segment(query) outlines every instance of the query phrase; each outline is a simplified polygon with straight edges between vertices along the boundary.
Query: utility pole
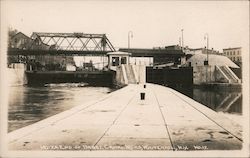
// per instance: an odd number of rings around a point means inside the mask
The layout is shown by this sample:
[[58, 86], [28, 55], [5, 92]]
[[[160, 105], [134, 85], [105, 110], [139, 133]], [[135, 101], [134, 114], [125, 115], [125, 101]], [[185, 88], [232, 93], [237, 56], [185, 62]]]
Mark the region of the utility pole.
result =
[[207, 57], [207, 65], [208, 63], [208, 59], [209, 61], [208, 57], [208, 53], [209, 45], [209, 36], [207, 32], [204, 37], [205, 40], [207, 40], [207, 45], [206, 49]]
[[134, 32], [130, 31], [128, 33], [128, 49], [130, 49], [130, 37], [133, 38], [133, 33]]
[[182, 51], [184, 47], [184, 40], [183, 33], [184, 29], [181, 29], [182, 35]]
[[[206, 39], [207, 44], [206, 51], [207, 55], [206, 68], [206, 82], [208, 82], [208, 73], [209, 59], [208, 55], [209, 41], [209, 36], [207, 32], [204, 37], [205, 41]], [[205, 66], [205, 62], [204, 60], [204, 64]]]

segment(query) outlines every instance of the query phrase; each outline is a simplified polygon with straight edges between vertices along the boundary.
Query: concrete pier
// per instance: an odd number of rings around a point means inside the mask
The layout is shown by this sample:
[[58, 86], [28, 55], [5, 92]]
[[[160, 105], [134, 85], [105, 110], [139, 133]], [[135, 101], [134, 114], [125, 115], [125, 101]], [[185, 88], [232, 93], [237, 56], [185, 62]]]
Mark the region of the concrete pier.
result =
[[[9, 146], [9, 150], [237, 150], [242, 148], [242, 127], [238, 124], [227, 118], [222, 116], [210, 109], [172, 89], [154, 84], [147, 84], [146, 89], [141, 85], [129, 85], [106, 96], [90, 103], [80, 105], [69, 110], [34, 124], [12, 132], [8, 134]], [[140, 92], [145, 92], [145, 100], [140, 99]]]

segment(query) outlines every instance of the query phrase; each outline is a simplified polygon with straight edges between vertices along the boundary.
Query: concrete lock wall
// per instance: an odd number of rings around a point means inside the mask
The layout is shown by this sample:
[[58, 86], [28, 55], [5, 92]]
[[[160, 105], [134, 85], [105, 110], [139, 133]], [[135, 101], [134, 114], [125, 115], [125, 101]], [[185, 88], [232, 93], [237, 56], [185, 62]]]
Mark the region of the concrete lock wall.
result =
[[27, 84], [27, 79], [25, 73], [25, 65], [20, 63], [15, 63], [11, 64], [7, 71], [8, 71], [8, 82], [10, 86], [14, 86]]
[[132, 65], [134, 70], [135, 70], [135, 74], [136, 78], [139, 83], [145, 83], [146, 81], [146, 66], [144, 65]]
[[[138, 83], [145, 83], [146, 81], [146, 69], [145, 65], [129, 65], [132, 66], [133, 74], [135, 78], [137, 84]], [[120, 85], [127, 85], [129, 83], [127, 73], [128, 73], [127, 70], [126, 70], [124, 65], [120, 65], [122, 66], [117, 66], [116, 69], [116, 77], [115, 77], [116, 79], [115, 84]]]
[[188, 67], [176, 68], [175, 69], [171, 68], [167, 68], [155, 69], [152, 67], [147, 67], [147, 73], [146, 71], [147, 78], [147, 82], [152, 83], [170, 86], [171, 87], [188, 87], [192, 86], [193, 82], [193, 71], [192, 67]]
[[116, 85], [120, 85], [121, 86], [126, 84], [125, 81], [123, 74], [122, 67], [123, 66], [120, 66], [116, 67], [116, 72], [115, 83]]
[[193, 69], [193, 84], [197, 85], [208, 82], [215, 82], [216, 80], [216, 76], [218, 73], [215, 68], [215, 66], [194, 66]]
[[215, 67], [214, 75], [215, 77], [215, 81], [221, 83], [228, 83], [229, 81], [224, 77], [226, 76], [222, 76], [224, 75]]

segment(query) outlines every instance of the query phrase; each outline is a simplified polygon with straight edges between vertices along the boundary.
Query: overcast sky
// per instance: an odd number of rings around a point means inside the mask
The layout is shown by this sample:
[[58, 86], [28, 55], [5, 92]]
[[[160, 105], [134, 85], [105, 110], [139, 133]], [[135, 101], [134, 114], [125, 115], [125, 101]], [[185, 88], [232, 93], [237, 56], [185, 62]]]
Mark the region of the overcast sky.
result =
[[249, 1], [226, 1], [222, 2], [210, 1], [136, 1], [133, 2], [129, 1], [68, 1], [64, 0], [60, 1], [23, 1], [2, 1], [2, 16], [6, 19], [5, 24], [22, 32], [29, 36], [34, 32], [73, 32], [96, 33], [106, 33], [112, 44], [116, 47], [127, 47], [128, 34], [129, 30], [133, 31], [133, 39], [131, 39], [131, 47], [142, 48], [148, 48], [178, 44], [181, 33], [181, 29], [184, 29], [184, 44], [192, 48], [200, 48], [206, 45], [204, 38], [205, 33], [209, 33], [209, 47], [222, 51], [223, 48], [234, 47], [248, 47], [249, 23]]

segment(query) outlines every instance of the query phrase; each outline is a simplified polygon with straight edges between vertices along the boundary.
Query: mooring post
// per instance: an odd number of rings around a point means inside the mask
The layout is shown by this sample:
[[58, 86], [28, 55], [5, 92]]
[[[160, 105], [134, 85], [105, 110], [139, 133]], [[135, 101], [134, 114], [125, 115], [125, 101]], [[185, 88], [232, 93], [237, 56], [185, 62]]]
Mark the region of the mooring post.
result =
[[141, 100], [145, 100], [145, 92], [141, 92], [140, 95]]

